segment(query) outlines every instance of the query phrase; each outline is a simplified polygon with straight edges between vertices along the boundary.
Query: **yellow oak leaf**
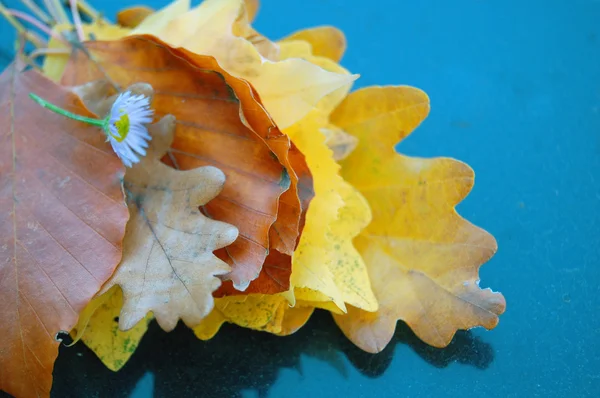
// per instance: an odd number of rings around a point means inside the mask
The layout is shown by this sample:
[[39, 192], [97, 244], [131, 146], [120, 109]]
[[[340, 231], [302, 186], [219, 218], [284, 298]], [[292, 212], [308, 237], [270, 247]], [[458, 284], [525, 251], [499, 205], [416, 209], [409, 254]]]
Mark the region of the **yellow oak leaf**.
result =
[[453, 208], [468, 194], [473, 185], [474, 173], [468, 166], [456, 160], [443, 158], [430, 159], [412, 158], [395, 153], [394, 145], [410, 133], [429, 113], [429, 98], [422, 91], [409, 87], [374, 87], [359, 90], [349, 95], [331, 116], [331, 122], [359, 139], [358, 147], [342, 162], [342, 176], [361, 192], [370, 204], [373, 214], [373, 222], [353, 241], [366, 263], [371, 283], [379, 304], [378, 312], [368, 312], [349, 306], [346, 315], [334, 314], [334, 318], [347, 337], [366, 352], [380, 352], [392, 337], [398, 319], [405, 321], [422, 341], [440, 348], [449, 344], [456, 330], [480, 326], [490, 329], [498, 324], [498, 316], [504, 312], [505, 302], [503, 295], [479, 287], [478, 268], [496, 252], [496, 242], [491, 235], [460, 217]]
[[[315, 55], [311, 46], [308, 42], [301, 40], [287, 40], [280, 43], [280, 59], [285, 60], [299, 58], [305, 60], [330, 72], [342, 75], [350, 75], [350, 72], [334, 61], [325, 57]], [[325, 114], [331, 113], [349, 93], [351, 89], [354, 80], [349, 80], [342, 86], [326, 95], [317, 103], [316, 108]]]
[[[349, 72], [338, 64], [330, 59], [320, 56], [314, 55], [312, 47], [309, 43], [303, 40], [295, 40], [287, 39], [280, 43], [280, 53], [281, 59], [296, 58], [302, 58], [331, 72], [343, 74], [349, 74]], [[322, 118], [322, 125], [319, 129], [326, 139], [325, 143], [333, 152], [333, 158], [337, 161], [345, 158], [358, 144], [358, 140], [354, 137], [348, 134], [338, 127], [332, 124], [325, 118]], [[316, 107], [324, 114], [329, 115], [343, 100], [348, 94], [352, 86], [352, 82], [349, 83], [332, 92], [321, 99]]]
[[119, 317], [123, 304], [123, 295], [121, 289], [117, 286], [113, 286], [110, 290], [93, 300], [80, 316], [78, 324], [72, 333], [82, 340], [98, 357], [106, 367], [115, 372], [121, 369], [134, 353], [141, 339], [146, 332], [153, 317], [150, 313], [132, 328], [126, 331], [119, 330]]
[[276, 334], [280, 336], [287, 336], [292, 334], [299, 330], [308, 320], [316, 308], [309, 303], [304, 303], [298, 300], [295, 307], [287, 308], [284, 313], [281, 322], [280, 331]]
[[213, 309], [210, 314], [203, 319], [200, 324], [196, 326], [192, 329], [197, 338], [204, 340], [208, 340], [214, 337], [221, 327], [227, 320], [223, 315], [218, 309]]
[[[175, 121], [173, 117], [167, 116], [150, 127], [152, 138], [146, 156], [126, 172], [124, 184], [130, 215], [123, 244], [123, 258], [116, 271], [100, 292], [101, 295], [115, 285], [119, 285], [123, 290], [124, 303], [119, 318], [120, 330], [130, 330], [151, 311], [162, 328], [167, 331], [173, 330], [180, 318], [190, 327], [197, 325], [212, 309], [214, 304], [212, 294], [221, 284], [219, 277], [230, 271], [229, 266], [214, 255], [213, 251], [229, 245], [237, 238], [238, 230], [229, 224], [208, 219], [198, 209], [219, 194], [225, 181], [225, 176], [219, 169], [210, 166], [184, 171], [179, 171], [166, 166], [160, 160], [172, 143]], [[91, 103], [83, 96], [85, 104], [97, 114], [106, 114], [106, 106], [114, 97], [98, 104]], [[128, 90], [150, 96], [153, 90], [147, 85], [141, 84], [132, 86]], [[100, 83], [90, 83], [106, 87]]]
[[271, 295], [257, 294], [250, 294], [238, 296], [229, 296], [215, 299], [215, 307], [209, 316], [203, 319], [199, 325], [193, 328], [194, 332], [199, 339], [207, 340], [213, 337], [218, 331], [223, 323], [227, 322], [235, 324], [242, 327], [269, 332], [276, 334], [281, 332], [284, 313], [289, 306], [286, 299], [280, 294]]
[[322, 26], [301, 30], [290, 35], [282, 40], [282, 42], [302, 40], [310, 44], [312, 48], [312, 53], [317, 56], [328, 58], [335, 62], [339, 62], [341, 59], [346, 49], [346, 40], [342, 31], [332, 26]]
[[175, 0], [163, 8], [149, 15], [140, 23], [133, 30], [132, 34], [141, 34], [146, 33], [155, 35], [165, 29], [172, 20], [184, 14], [190, 10], [190, 0]]
[[262, 330], [271, 322], [275, 319], [282, 317], [283, 305], [287, 306], [287, 301], [280, 295], [249, 294], [241, 296], [231, 296], [220, 298], [215, 300], [215, 307], [226, 318], [228, 322], [234, 323], [240, 326], [248, 328]]
[[250, 294], [245, 296], [232, 296], [221, 298], [215, 300], [215, 307], [209, 316], [205, 317], [199, 325], [193, 328], [195, 335], [202, 340], [211, 339], [225, 322], [232, 323], [242, 327], [268, 332], [281, 336], [286, 336], [294, 333], [306, 323], [314, 311], [314, 304], [309, 302], [297, 301], [295, 307], [290, 307], [286, 299], [281, 294], [271, 295]]
[[[306, 223], [297, 248], [292, 257], [292, 267], [291, 284], [295, 289], [295, 299], [322, 304], [330, 308], [328, 302], [333, 302], [341, 311], [345, 311], [345, 302], [369, 311], [377, 310], [377, 303], [370, 286], [364, 262], [352, 245], [352, 240], [370, 221], [371, 215], [368, 205], [362, 196], [340, 177], [338, 164], [333, 160], [331, 150], [326, 146], [323, 134], [318, 130], [326, 121], [326, 117], [316, 109], [296, 124], [285, 131], [296, 145], [305, 155], [308, 166], [312, 173], [315, 194], [306, 214]], [[290, 291], [286, 296], [293, 302]]]

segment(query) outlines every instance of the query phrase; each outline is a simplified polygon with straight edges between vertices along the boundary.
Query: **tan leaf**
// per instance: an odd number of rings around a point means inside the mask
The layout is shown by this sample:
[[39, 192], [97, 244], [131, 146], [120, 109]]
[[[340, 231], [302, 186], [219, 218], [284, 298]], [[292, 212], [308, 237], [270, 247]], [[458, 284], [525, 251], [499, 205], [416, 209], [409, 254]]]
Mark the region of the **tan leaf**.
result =
[[[102, 293], [108, 291], [113, 285], [120, 285], [123, 291], [124, 303], [118, 326], [123, 330], [131, 329], [152, 310], [161, 328], [167, 331], [173, 330], [180, 318], [189, 326], [194, 326], [213, 309], [212, 292], [221, 285], [218, 276], [229, 272], [228, 265], [215, 257], [212, 252], [233, 242], [237, 237], [237, 229], [225, 223], [207, 219], [198, 209], [219, 194], [225, 182], [225, 176], [218, 168], [208, 166], [186, 171], [178, 171], [166, 166], [160, 160], [172, 143], [175, 119], [168, 115], [150, 129], [153, 138], [147, 156], [127, 171], [124, 182], [131, 219], [128, 224], [123, 244], [123, 259], [113, 276], [103, 288]], [[141, 86], [135, 86], [131, 90], [139, 93]]]

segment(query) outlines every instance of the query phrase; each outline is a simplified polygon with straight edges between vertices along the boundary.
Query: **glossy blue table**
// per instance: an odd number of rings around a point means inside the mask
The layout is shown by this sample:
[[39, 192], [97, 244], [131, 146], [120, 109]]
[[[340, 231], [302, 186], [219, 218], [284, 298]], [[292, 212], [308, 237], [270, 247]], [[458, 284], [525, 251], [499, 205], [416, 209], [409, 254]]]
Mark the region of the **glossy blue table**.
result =
[[[200, 342], [182, 325], [169, 335], [153, 325], [130, 362], [118, 373], [109, 372], [83, 344], [62, 349], [55, 367], [53, 397], [149, 397], [193, 396], [200, 397], [432, 397], [455, 396], [512, 397], [600, 397], [600, 2], [591, 0], [426, 0], [416, 1], [394, 0], [363, 1], [323, 0], [287, 1], [264, 0], [255, 27], [273, 39], [305, 27], [330, 23], [344, 30], [350, 45], [342, 65], [361, 75], [357, 87], [381, 84], [410, 84], [424, 89], [433, 101], [430, 117], [397, 149], [410, 155], [455, 157], [469, 163], [477, 173], [475, 189], [459, 207], [460, 214], [496, 235], [500, 252], [481, 269], [482, 287], [490, 286], [505, 293], [509, 307], [492, 333], [480, 329], [459, 333], [448, 349], [433, 349], [419, 342], [405, 325], [399, 324], [393, 343], [380, 355], [368, 355], [353, 347], [336, 328], [328, 313], [318, 313], [298, 334], [284, 339], [228, 325], [209, 343]], [[14, 34], [4, 21], [0, 23], [2, 67], [12, 58]], [[120, 7], [139, 2], [105, 0], [96, 2], [110, 17]], [[167, 2], [153, 0], [148, 3], [158, 8]]]

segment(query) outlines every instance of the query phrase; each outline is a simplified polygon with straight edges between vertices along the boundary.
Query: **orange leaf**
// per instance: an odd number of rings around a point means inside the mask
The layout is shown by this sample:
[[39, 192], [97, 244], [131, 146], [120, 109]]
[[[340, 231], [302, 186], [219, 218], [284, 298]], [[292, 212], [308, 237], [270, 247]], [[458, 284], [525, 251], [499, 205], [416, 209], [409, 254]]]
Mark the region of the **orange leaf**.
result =
[[468, 166], [456, 160], [443, 158], [431, 159], [413, 158], [397, 154], [394, 150], [395, 143], [409, 134], [429, 113], [429, 100], [426, 94], [412, 87], [371, 87], [351, 93], [331, 115], [331, 122], [358, 138], [359, 145], [342, 163], [342, 176], [364, 195], [372, 209], [373, 219], [354, 241], [366, 264], [373, 289], [379, 303], [379, 311], [370, 313], [348, 306], [348, 314], [342, 315], [334, 314], [335, 320], [347, 336], [362, 349], [371, 352], [380, 352], [390, 340], [394, 332], [397, 320], [404, 320], [423, 341], [438, 348], [449, 344], [456, 330], [480, 326], [490, 329], [497, 325], [499, 316], [506, 309], [503, 295], [479, 288], [478, 268], [496, 252], [496, 242], [491, 235], [460, 217], [454, 208], [469, 192], [473, 186], [474, 174]]
[[121, 246], [128, 214], [122, 191], [123, 167], [98, 128], [76, 122], [42, 109], [27, 96], [31, 91], [59, 106], [79, 114], [93, 116], [76, 96], [32, 71], [22, 72], [13, 64], [0, 77], [0, 122], [5, 128], [0, 147], [0, 211], [2, 215], [0, 241], [0, 382], [0, 388], [18, 397], [49, 396], [52, 382], [52, 371], [59, 344], [54, 337], [60, 331], [69, 331], [76, 323], [79, 314], [113, 272], [121, 257]]
[[127, 8], [118, 12], [117, 17], [117, 21], [118, 25], [128, 28], [132, 29], [139, 25], [144, 19], [155, 12], [152, 8], [145, 6], [135, 6], [133, 7]]
[[[297, 193], [298, 179], [288, 156], [291, 144], [289, 138], [277, 128], [260, 102], [252, 87], [246, 81], [233, 77], [223, 70], [212, 57], [197, 55], [182, 49], [173, 49], [152, 36], [133, 36], [122, 40], [111, 42], [92, 42], [87, 44], [88, 49], [112, 80], [124, 86], [140, 81], [150, 83], [155, 89], [154, 107], [157, 115], [172, 114], [177, 118], [176, 136], [170, 152], [169, 162], [183, 170], [209, 165], [222, 169], [228, 179], [221, 194], [201, 209], [207, 216], [238, 226], [240, 237], [220, 254], [233, 267], [229, 276], [238, 290], [245, 290], [251, 281], [257, 278], [268, 252], [270, 231], [272, 225], [282, 237], [281, 243], [275, 247], [283, 252], [293, 250], [296, 243], [302, 208]], [[79, 84], [95, 80], [105, 75], [82, 53], [75, 53], [72, 58], [63, 77], [64, 84]], [[289, 188], [293, 193], [283, 195]]]

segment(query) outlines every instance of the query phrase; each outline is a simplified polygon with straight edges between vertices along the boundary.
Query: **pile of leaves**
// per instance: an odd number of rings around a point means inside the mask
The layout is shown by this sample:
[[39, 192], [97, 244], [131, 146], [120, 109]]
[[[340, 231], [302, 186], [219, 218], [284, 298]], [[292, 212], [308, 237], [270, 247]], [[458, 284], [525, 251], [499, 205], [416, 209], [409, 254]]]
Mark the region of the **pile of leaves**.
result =
[[[426, 93], [410, 86], [370, 87], [350, 92], [355, 76], [338, 64], [347, 46], [342, 31], [326, 26], [302, 30], [274, 43], [250, 26], [258, 6], [256, 0], [207, 0], [192, 9], [188, 0], [177, 0], [158, 12], [142, 6], [123, 10], [112, 25], [84, 2], [70, 1], [74, 23], [69, 23], [57, 0], [45, 11], [28, 3], [36, 17], [1, 7], [0, 12], [19, 30], [21, 41], [29, 40], [39, 47], [26, 55], [22, 49], [0, 78], [0, 123], [3, 127], [0, 149], [0, 388], [17, 397], [49, 396], [61, 332], [67, 332], [93, 350], [105, 365], [116, 372], [127, 362], [153, 319], [166, 331], [172, 331], [181, 319], [202, 340], [211, 339], [225, 322], [282, 336], [292, 334], [305, 324], [315, 309], [329, 310], [345, 335], [365, 352], [379, 353], [391, 339], [398, 320], [405, 321], [420, 339], [436, 348], [448, 345], [457, 330], [481, 326], [492, 330], [506, 307], [503, 295], [479, 287], [478, 268], [497, 251], [494, 237], [460, 217], [454, 209], [473, 187], [474, 173], [466, 164], [447, 158], [424, 159], [399, 155], [393, 148], [427, 117], [430, 106]], [[126, 90], [151, 96], [156, 119], [149, 129], [152, 139], [146, 157], [126, 170], [98, 129], [39, 108], [28, 96], [32, 92], [69, 111], [83, 115], [104, 117], [118, 93]], [[48, 41], [18, 21], [30, 22], [48, 34]], [[80, 11], [89, 22], [81, 23]]]

